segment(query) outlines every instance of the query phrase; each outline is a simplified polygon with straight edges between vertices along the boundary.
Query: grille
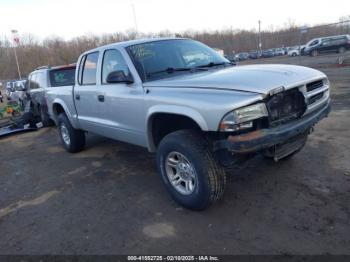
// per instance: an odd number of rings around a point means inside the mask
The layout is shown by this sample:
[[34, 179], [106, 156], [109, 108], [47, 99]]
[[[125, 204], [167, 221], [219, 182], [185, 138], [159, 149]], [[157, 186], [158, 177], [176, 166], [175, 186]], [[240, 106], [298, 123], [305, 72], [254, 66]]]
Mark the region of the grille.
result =
[[310, 97], [308, 100], [307, 104], [310, 105], [316, 102], [322, 98], [324, 94], [324, 92], [320, 92], [322, 93], [319, 93]]
[[286, 123], [290, 121], [298, 118], [303, 115], [306, 109], [305, 99], [302, 93], [296, 88], [280, 93], [274, 95], [270, 97], [266, 104], [269, 112], [269, 123], [271, 127]]
[[319, 80], [317, 81], [316, 81], [306, 84], [306, 88], [307, 92], [313, 91], [314, 90], [323, 86], [323, 80]]

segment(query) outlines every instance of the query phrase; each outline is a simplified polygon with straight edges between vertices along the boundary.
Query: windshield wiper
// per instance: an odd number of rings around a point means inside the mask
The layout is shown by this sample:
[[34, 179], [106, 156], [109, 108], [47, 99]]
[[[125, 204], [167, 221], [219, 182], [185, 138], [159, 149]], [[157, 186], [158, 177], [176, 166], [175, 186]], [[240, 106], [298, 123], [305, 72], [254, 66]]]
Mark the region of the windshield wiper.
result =
[[203, 65], [198, 66], [195, 68], [204, 68], [217, 66], [226, 65], [234, 65], [233, 63], [229, 62], [221, 62], [217, 63], [211, 62], [210, 63]]
[[162, 70], [152, 72], [148, 73], [147, 74], [148, 77], [153, 75], [162, 73], [166, 73], [170, 74], [175, 72], [188, 71], [203, 70], [207, 70], [204, 68], [177, 68], [169, 67], [169, 68]]

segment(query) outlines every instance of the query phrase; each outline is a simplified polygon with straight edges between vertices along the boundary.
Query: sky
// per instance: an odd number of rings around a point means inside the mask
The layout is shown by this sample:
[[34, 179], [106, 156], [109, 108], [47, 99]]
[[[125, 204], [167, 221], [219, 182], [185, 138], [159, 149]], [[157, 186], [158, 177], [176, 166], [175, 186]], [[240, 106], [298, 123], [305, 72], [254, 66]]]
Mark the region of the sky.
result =
[[[138, 31], [147, 33], [168, 30], [178, 32], [189, 30], [212, 30], [229, 28], [238, 29], [257, 29], [260, 19], [262, 29], [281, 28], [291, 21], [298, 25], [309, 25], [336, 22], [343, 16], [350, 16], [350, 0], [334, 0], [330, 1], [312, 0], [297, 0], [289, 1], [267, 0], [256, 1], [248, 0], [142, 0], [15, 0], [0, 0], [0, 35], [9, 36], [12, 29], [18, 30], [19, 34], [32, 34], [41, 39], [52, 36], [59, 36], [68, 39], [86, 34], [97, 34], [112, 33], [134, 29], [137, 24]], [[132, 5], [134, 7], [136, 19], [135, 24], [134, 14]]]

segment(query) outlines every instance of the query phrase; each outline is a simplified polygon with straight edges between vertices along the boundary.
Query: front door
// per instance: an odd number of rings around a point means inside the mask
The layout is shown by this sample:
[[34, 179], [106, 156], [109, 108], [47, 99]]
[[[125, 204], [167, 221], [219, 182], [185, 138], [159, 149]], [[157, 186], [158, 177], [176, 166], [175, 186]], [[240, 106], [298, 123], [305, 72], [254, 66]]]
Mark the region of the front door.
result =
[[144, 109], [144, 95], [141, 83], [108, 83], [107, 80], [109, 73], [118, 71], [123, 72], [125, 76], [131, 75], [129, 68], [121, 52], [116, 49], [108, 49], [104, 51], [101, 64], [100, 75], [98, 72], [98, 77], [101, 81], [98, 87], [98, 95], [100, 99], [98, 107], [99, 109], [99, 122], [102, 127], [103, 135], [119, 140], [143, 146], [146, 144], [146, 138], [145, 121], [146, 113]]

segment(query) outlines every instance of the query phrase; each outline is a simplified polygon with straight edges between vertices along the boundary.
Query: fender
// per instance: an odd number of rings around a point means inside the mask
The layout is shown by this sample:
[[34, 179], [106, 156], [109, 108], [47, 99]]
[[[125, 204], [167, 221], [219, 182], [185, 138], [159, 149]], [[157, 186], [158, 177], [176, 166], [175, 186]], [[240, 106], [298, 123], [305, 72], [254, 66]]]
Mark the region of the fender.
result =
[[63, 100], [59, 98], [55, 98], [52, 103], [52, 107], [50, 108], [49, 109], [49, 113], [52, 117], [56, 124], [57, 122], [57, 116], [55, 111], [54, 113], [54, 105], [57, 104], [61, 106], [66, 114], [70, 122], [75, 129], [79, 129], [79, 124], [77, 120], [77, 115], [75, 110], [74, 109], [74, 114], [72, 115], [66, 104]]
[[152, 129], [151, 131], [152, 126], [151, 123], [154, 115], [158, 113], [163, 113], [179, 115], [185, 116], [193, 120], [200, 127], [202, 131], [209, 131], [208, 126], [202, 115], [197, 111], [189, 107], [176, 105], [156, 105], [151, 107], [150, 107], [147, 113], [146, 118], [147, 136], [147, 140], [148, 148], [150, 152], [154, 152], [155, 150], [155, 146], [153, 142], [152, 133]]

